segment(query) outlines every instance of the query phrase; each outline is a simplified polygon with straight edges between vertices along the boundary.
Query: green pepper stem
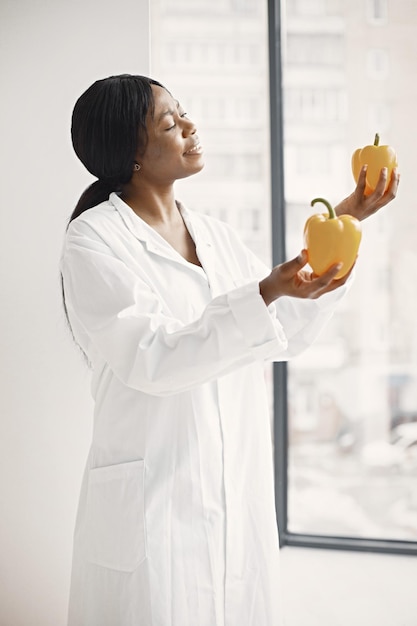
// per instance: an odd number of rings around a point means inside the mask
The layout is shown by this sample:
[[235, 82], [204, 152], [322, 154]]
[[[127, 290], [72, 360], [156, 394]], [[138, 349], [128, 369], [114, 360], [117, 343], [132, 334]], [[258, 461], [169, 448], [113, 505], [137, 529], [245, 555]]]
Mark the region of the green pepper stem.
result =
[[376, 133], [375, 136], [374, 142], [374, 146], [378, 146], [379, 144], [380, 137], [378, 133]]
[[311, 201], [311, 206], [313, 206], [318, 202], [323, 203], [326, 207], [328, 209], [329, 215], [329, 219], [333, 219], [337, 217], [333, 208], [327, 200], [323, 198], [316, 198]]

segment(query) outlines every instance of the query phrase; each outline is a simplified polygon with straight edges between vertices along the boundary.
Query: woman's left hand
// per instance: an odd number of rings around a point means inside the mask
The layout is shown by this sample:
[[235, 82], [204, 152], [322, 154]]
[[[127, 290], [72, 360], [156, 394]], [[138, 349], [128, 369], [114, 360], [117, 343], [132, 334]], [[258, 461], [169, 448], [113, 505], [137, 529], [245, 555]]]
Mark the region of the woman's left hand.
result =
[[359, 220], [363, 220], [374, 214], [381, 208], [390, 202], [396, 197], [400, 176], [396, 168], [393, 169], [390, 182], [385, 192], [387, 172], [387, 168], [382, 168], [376, 188], [370, 195], [365, 196], [366, 172], [366, 165], [361, 169], [356, 188], [352, 194], [346, 198], [339, 204], [335, 208], [336, 215], [348, 214], [354, 216]]

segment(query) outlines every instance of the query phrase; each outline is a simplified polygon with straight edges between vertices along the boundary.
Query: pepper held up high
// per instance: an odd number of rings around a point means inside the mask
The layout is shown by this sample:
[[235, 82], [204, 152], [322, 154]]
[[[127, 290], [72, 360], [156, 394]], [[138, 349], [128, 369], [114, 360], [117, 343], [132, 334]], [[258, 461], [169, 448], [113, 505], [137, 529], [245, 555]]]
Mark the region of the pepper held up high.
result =
[[350, 215], [342, 215], [337, 217], [334, 210], [328, 201], [322, 198], [317, 198], [311, 201], [312, 206], [318, 202], [324, 203], [328, 210], [328, 214], [314, 214], [307, 220], [304, 230], [304, 240], [308, 255], [308, 261], [315, 274], [321, 275], [332, 266], [342, 262], [342, 266], [335, 278], [341, 278], [347, 274], [355, 262], [360, 244], [362, 231], [359, 220]]
[[379, 136], [377, 132], [373, 145], [368, 145], [361, 149], [357, 149], [352, 156], [352, 170], [355, 181], [358, 182], [360, 172], [363, 165], [367, 164], [366, 182], [365, 195], [369, 195], [375, 190], [380, 174], [382, 168], [386, 167], [388, 171], [386, 181], [385, 192], [389, 184], [393, 168], [398, 167], [396, 151], [390, 145], [379, 145]]

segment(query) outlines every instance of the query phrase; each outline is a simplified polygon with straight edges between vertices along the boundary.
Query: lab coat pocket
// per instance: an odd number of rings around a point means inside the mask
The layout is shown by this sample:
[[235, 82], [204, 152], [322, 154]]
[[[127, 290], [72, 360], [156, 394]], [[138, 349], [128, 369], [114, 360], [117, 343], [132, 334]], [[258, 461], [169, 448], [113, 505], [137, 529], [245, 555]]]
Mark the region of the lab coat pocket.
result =
[[134, 570], [146, 557], [146, 537], [144, 517], [144, 459], [125, 463], [90, 469], [88, 481], [88, 490], [86, 508], [86, 544], [87, 560], [92, 563], [115, 570], [129, 572]]

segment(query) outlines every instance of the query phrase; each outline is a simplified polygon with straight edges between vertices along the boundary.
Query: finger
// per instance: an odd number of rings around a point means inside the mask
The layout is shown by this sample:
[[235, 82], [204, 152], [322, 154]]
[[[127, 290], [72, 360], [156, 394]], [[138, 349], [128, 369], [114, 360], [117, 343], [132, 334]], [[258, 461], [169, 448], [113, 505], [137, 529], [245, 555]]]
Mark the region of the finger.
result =
[[374, 191], [374, 198], [381, 197], [384, 195], [386, 188], [388, 169], [384, 166], [380, 171], [380, 173], [378, 181]]
[[294, 275], [298, 272], [305, 266], [308, 261], [308, 257], [307, 250], [303, 249], [298, 256], [291, 260], [286, 262], [281, 265], [281, 271], [285, 276], [289, 277]]
[[339, 263], [332, 266], [324, 273], [319, 276], [313, 276], [309, 284], [309, 288], [311, 293], [320, 292], [327, 290], [329, 286], [335, 279], [335, 277], [342, 267], [343, 263]]
[[[393, 200], [396, 196], [399, 183], [400, 176], [396, 167], [392, 171], [389, 183], [387, 190], [380, 195], [381, 191], [378, 187], [381, 182], [381, 176], [378, 182], [377, 186], [372, 196], [372, 204], [370, 208], [370, 212], [371, 214], [375, 212]], [[386, 178], [385, 178], [384, 188], [386, 184]], [[370, 200], [371, 196], [367, 199]], [[381, 169], [381, 174], [383, 173]]]
[[331, 282], [344, 265], [340, 262], [331, 266], [328, 270], [319, 277], [321, 278], [327, 282]]
[[391, 175], [389, 185], [385, 194], [387, 202], [388, 202], [395, 198], [397, 193], [398, 187], [400, 180], [400, 175], [397, 168], [394, 168], [391, 173]]
[[338, 288], [346, 283], [353, 272], [355, 267], [358, 256], [356, 259], [354, 263], [347, 273], [338, 279], [334, 280], [329, 289], [327, 290], [330, 291]]
[[361, 169], [358, 178], [356, 189], [357, 194], [361, 196], [363, 196], [365, 191], [366, 185], [366, 176], [368, 165], [364, 164]]

